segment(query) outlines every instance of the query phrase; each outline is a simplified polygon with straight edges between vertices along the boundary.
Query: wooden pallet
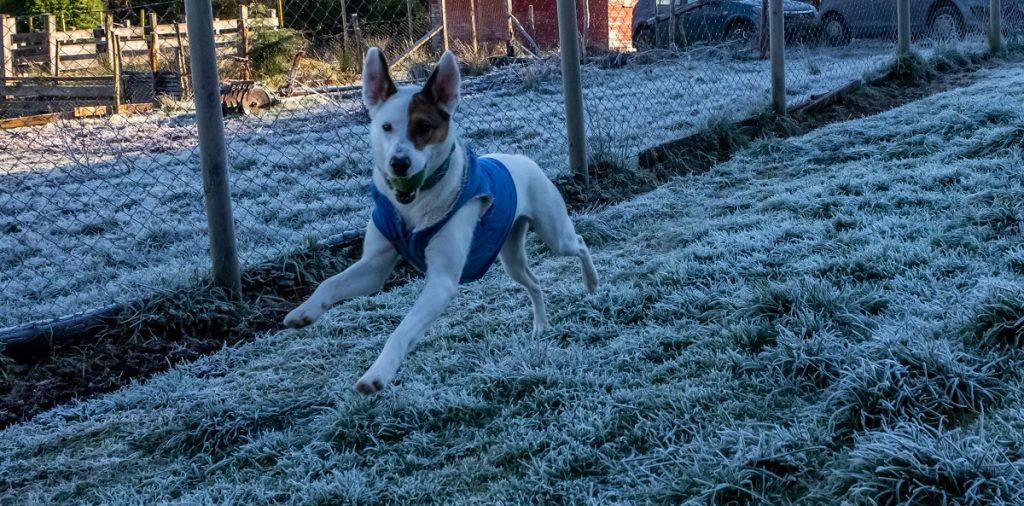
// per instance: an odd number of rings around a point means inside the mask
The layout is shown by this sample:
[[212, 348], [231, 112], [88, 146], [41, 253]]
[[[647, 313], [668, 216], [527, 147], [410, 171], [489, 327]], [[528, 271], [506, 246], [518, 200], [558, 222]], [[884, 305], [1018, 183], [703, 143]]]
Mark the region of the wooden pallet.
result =
[[58, 113], [49, 113], [47, 114], [42, 114], [27, 116], [4, 119], [0, 119], [0, 130], [43, 125], [54, 122], [60, 119], [62, 115]]
[[[61, 119], [80, 119], [84, 118], [109, 116], [114, 114], [114, 109], [112, 104], [106, 105], [78, 106], [62, 112], [51, 112], [13, 117], [0, 120], [0, 130], [19, 128], [43, 125], [55, 122]], [[151, 103], [141, 103], [139, 104], [121, 104], [119, 114], [134, 114], [152, 111], [155, 106]]]

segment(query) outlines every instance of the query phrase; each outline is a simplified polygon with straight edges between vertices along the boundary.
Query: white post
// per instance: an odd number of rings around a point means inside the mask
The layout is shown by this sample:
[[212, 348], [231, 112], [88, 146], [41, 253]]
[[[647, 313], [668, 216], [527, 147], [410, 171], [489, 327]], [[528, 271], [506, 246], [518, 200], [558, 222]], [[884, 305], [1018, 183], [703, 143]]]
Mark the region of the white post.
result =
[[16, 31], [16, 18], [5, 15], [0, 15], [0, 86], [5, 86], [4, 78], [15, 78], [13, 56], [13, 36]]
[[585, 131], [584, 127], [579, 42], [577, 28], [576, 0], [557, 0], [557, 12], [566, 118], [570, 169], [581, 176], [585, 185], [589, 186], [589, 174], [587, 164]]
[[1001, 0], [990, 0], [990, 4], [989, 9], [990, 13], [989, 40], [991, 53], [999, 53], [1002, 49], [1002, 36], [1001, 29], [1002, 13]]
[[771, 69], [772, 99], [773, 107], [777, 113], [782, 114], [786, 111], [786, 105], [784, 48], [785, 44], [784, 37], [784, 21], [783, 0], [770, 0], [769, 26]]
[[443, 36], [442, 40], [443, 42], [443, 47], [446, 52], [449, 48], [449, 31], [447, 15], [447, 6], [445, 0], [440, 0], [440, 10], [442, 26]]
[[185, 0], [186, 19], [199, 141], [214, 282], [237, 297], [241, 295], [241, 286], [228, 177], [223, 119], [220, 97], [220, 88], [214, 35], [212, 3], [204, 0]]
[[911, 34], [910, 11], [910, 0], [897, 0], [898, 28], [898, 55], [904, 55], [909, 54], [911, 50]]
[[47, 65], [50, 75], [55, 76], [59, 75], [59, 58], [56, 34], [56, 17], [51, 14], [46, 14], [42, 16], [43, 22], [43, 27], [47, 38], [46, 42], [47, 52]]

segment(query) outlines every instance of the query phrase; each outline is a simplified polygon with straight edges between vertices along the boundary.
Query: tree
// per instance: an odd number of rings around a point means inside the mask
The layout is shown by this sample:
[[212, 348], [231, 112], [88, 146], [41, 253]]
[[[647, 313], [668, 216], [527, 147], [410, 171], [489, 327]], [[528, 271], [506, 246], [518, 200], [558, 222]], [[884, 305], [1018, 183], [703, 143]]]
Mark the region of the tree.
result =
[[102, 17], [105, 6], [103, 0], [0, 0], [0, 12], [20, 16], [44, 14], [53, 14], [57, 16], [58, 24], [62, 18], [67, 29], [78, 28], [87, 29], [102, 24]]

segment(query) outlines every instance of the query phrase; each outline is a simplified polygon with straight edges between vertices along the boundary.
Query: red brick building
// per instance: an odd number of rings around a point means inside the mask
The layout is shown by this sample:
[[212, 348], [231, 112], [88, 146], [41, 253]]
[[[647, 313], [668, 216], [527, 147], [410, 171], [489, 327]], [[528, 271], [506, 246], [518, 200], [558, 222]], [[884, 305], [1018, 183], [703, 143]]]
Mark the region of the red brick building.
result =
[[[473, 7], [475, 6], [475, 19], [478, 44], [505, 43], [508, 39], [508, 7], [511, 2], [513, 15], [542, 48], [558, 47], [556, 0], [445, 0], [450, 42], [458, 41], [471, 46], [473, 39]], [[577, 10], [577, 24], [580, 35], [585, 35], [587, 46], [592, 49], [632, 50], [630, 29], [633, 8], [637, 0], [576, 0]], [[441, 24], [441, 0], [429, 0], [431, 21], [435, 27]]]

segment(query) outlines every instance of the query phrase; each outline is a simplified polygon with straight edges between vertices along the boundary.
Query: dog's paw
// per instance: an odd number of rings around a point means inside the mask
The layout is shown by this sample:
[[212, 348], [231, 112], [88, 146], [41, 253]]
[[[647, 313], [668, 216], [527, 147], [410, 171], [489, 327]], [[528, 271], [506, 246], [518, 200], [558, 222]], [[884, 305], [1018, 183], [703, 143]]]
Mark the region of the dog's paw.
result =
[[301, 328], [311, 324], [322, 315], [322, 311], [318, 311], [303, 304], [289, 313], [285, 318], [283, 322], [286, 327], [293, 328]]
[[396, 372], [397, 366], [392, 366], [387, 362], [381, 363], [377, 362], [358, 380], [355, 386], [355, 390], [363, 395], [368, 396], [378, 393], [384, 389], [391, 381], [394, 377]]
[[549, 327], [548, 323], [545, 321], [541, 323], [535, 322], [533, 327], [532, 336], [534, 339], [538, 339], [542, 337], [547, 331]]
[[384, 389], [385, 383], [380, 378], [368, 379], [364, 378], [364, 379], [359, 380], [355, 386], [356, 391], [365, 396], [370, 396], [376, 394]]

